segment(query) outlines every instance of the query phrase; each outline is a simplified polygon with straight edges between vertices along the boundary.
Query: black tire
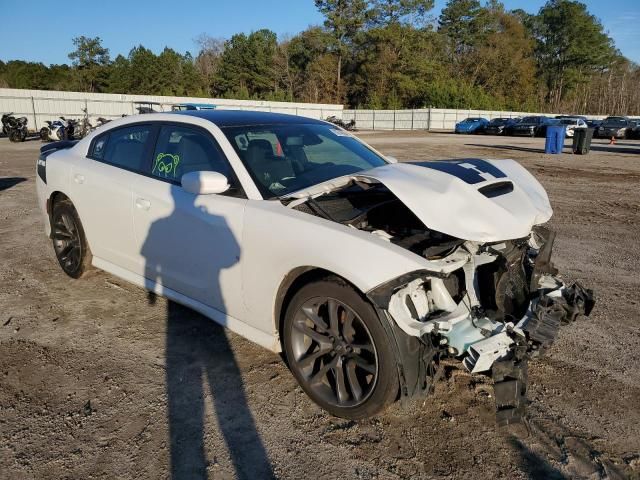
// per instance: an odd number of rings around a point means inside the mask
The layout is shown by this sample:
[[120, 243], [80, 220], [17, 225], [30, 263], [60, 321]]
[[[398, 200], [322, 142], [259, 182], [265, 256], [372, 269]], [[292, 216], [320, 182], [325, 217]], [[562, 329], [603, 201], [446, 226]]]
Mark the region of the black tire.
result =
[[46, 142], [49, 141], [49, 128], [45, 127], [42, 127], [39, 132], [40, 138], [42, 142]]
[[[390, 337], [373, 307], [361, 294], [341, 279], [331, 276], [305, 285], [293, 296], [286, 310], [283, 331], [284, 350], [290, 370], [307, 395], [318, 405], [335, 416], [355, 420], [371, 417], [384, 409], [397, 398], [399, 384], [395, 358]], [[332, 317], [329, 313], [330, 308], [336, 313]]]
[[21, 132], [19, 131], [20, 130], [14, 129], [10, 131], [9, 136], [9, 140], [14, 143], [22, 141], [21, 140]]
[[81, 277], [90, 268], [92, 256], [86, 239], [84, 231], [77, 212], [70, 201], [66, 200], [62, 200], [55, 203], [53, 207], [53, 211], [51, 219], [52, 235], [52, 243], [56, 257], [63, 271], [71, 277], [76, 279]]

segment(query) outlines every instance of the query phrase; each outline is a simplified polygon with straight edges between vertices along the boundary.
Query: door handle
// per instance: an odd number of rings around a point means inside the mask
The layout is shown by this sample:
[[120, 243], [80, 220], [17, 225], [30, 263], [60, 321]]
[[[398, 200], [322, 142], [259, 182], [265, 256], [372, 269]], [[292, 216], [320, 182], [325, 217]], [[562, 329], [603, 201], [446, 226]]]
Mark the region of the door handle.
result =
[[83, 175], [77, 174], [74, 177], [74, 181], [79, 184], [80, 184], [84, 183], [85, 179], [85, 178]]
[[150, 201], [142, 198], [137, 198], [135, 203], [136, 207], [142, 210], [149, 210], [151, 203]]

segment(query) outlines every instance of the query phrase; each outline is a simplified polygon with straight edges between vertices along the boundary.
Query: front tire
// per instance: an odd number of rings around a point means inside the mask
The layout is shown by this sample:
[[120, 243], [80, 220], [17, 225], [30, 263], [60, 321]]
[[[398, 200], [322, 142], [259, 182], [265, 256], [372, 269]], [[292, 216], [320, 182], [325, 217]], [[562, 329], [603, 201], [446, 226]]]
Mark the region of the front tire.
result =
[[52, 241], [55, 254], [62, 269], [66, 274], [75, 279], [79, 278], [90, 268], [92, 255], [88, 246], [82, 225], [78, 216], [77, 212], [70, 201], [64, 200], [54, 204], [51, 222], [52, 230]]
[[371, 304], [351, 286], [337, 277], [329, 277], [303, 286], [293, 297], [286, 310], [283, 337], [285, 354], [292, 373], [307, 395], [321, 407], [336, 416], [353, 420], [371, 417], [386, 408], [397, 397], [399, 386], [395, 357], [391, 345], [392, 341]]

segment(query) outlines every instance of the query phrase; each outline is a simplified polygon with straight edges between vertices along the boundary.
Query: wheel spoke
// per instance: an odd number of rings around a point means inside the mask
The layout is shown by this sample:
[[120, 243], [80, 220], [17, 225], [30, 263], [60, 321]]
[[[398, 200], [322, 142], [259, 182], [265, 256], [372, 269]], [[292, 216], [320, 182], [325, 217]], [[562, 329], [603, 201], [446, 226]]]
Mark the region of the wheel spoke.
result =
[[329, 322], [330, 320], [330, 329], [335, 336], [337, 336], [340, 334], [339, 325], [339, 318], [338, 314], [339, 304], [333, 299], [328, 299], [327, 303]]
[[298, 365], [302, 368], [306, 368], [310, 365], [314, 363], [317, 359], [325, 355], [330, 351], [330, 347], [324, 347], [321, 345], [319, 349], [311, 353], [306, 354], [298, 360], [297, 359]]
[[69, 240], [73, 238], [73, 236], [67, 232], [60, 229], [56, 229], [54, 232], [53, 239], [58, 240]]
[[306, 317], [314, 323], [320, 330], [325, 331], [329, 328], [322, 318], [316, 313], [312, 307], [304, 307], [303, 305], [302, 310]]
[[354, 355], [352, 359], [358, 367], [372, 374], [374, 374], [376, 370], [375, 365], [369, 363], [358, 355]]
[[353, 350], [366, 351], [373, 353], [374, 353], [374, 349], [372, 345], [370, 344], [351, 344], [351, 346]]
[[348, 401], [349, 397], [345, 382], [345, 378], [343, 369], [343, 365], [341, 361], [338, 361], [335, 367], [332, 369], [335, 375], [336, 387], [338, 402], [341, 403]]
[[349, 385], [351, 391], [355, 401], [359, 401], [362, 397], [362, 390], [359, 383], [356, 372], [356, 364], [353, 359], [349, 359], [346, 364], [346, 368], [347, 378]]
[[345, 340], [349, 342], [353, 340], [356, 332], [353, 326], [353, 322], [355, 318], [355, 314], [349, 310], [345, 310], [343, 316], [344, 314], [344, 322], [342, 326], [342, 335]]
[[73, 244], [69, 243], [60, 251], [59, 255], [63, 260], [67, 258], [73, 249]]
[[75, 231], [74, 227], [73, 222], [68, 216], [69, 215], [62, 215], [61, 219], [67, 230], [69, 232], [73, 235]]
[[69, 234], [69, 231], [64, 223], [60, 220], [54, 224], [54, 229], [59, 232], [63, 232], [64, 233]]
[[337, 356], [336, 358], [332, 360], [324, 365], [310, 378], [309, 383], [314, 384], [318, 383], [326, 374], [330, 369], [334, 367], [337, 362]]
[[328, 337], [314, 330], [307, 325], [303, 323], [295, 322], [294, 327], [299, 331], [306, 335], [316, 342], [321, 345], [330, 345], [331, 343]]

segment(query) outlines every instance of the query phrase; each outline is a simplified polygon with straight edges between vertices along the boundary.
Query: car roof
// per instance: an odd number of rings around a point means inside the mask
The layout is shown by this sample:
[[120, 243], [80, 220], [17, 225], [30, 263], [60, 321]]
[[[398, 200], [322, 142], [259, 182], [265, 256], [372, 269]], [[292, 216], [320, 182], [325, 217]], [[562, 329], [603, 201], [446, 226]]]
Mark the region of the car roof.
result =
[[325, 126], [326, 122], [320, 120], [299, 116], [286, 114], [267, 112], [240, 110], [207, 110], [179, 111], [171, 113], [177, 115], [185, 115], [202, 118], [209, 121], [222, 128], [225, 127], [278, 124], [321, 124]]

